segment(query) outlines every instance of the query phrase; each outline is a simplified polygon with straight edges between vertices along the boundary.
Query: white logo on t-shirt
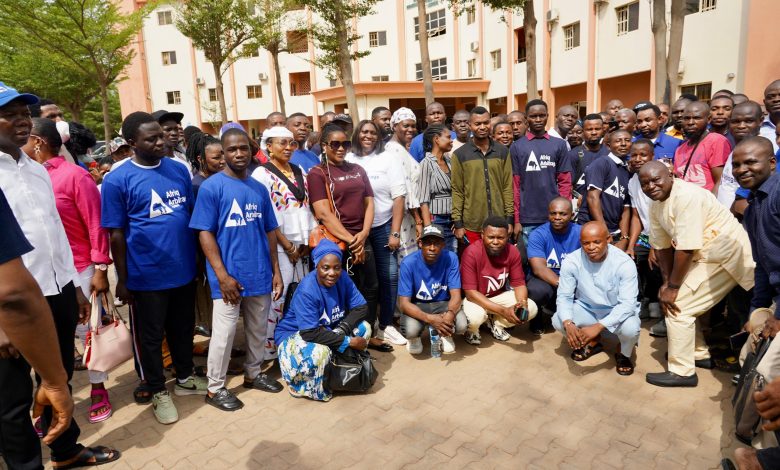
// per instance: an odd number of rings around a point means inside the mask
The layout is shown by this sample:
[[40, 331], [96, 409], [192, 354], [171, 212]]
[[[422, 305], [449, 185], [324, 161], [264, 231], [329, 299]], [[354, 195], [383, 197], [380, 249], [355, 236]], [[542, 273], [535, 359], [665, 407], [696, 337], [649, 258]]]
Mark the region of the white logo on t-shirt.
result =
[[149, 211], [149, 218], [155, 218], [164, 215], [174, 213], [170, 206], [167, 205], [156, 191], [153, 188], [151, 191], [151, 199]]
[[580, 177], [576, 184], [576, 186], [581, 186], [585, 185], [585, 174], [583, 173]]
[[547, 266], [551, 268], [560, 268], [560, 262], [558, 258], [557, 254], [554, 248], [553, 248], [551, 252], [547, 258]]
[[233, 199], [231, 209], [224, 227], [232, 227], [245, 226], [246, 224], [243, 212], [235, 199]]
[[426, 286], [424, 281], [421, 281], [420, 287], [416, 295], [416, 298], [422, 300], [431, 300], [432, 298], [431, 294]]
[[619, 199], [623, 199], [625, 190], [620, 184], [617, 176], [614, 181], [604, 192], [606, 194], [614, 197]]
[[525, 171], [527, 172], [536, 171], [541, 171], [541, 166], [540, 168], [539, 162], [534, 152], [532, 151], [529, 157], [526, 167]]
[[503, 289], [505, 282], [508, 277], [508, 273], [505, 268], [497, 279], [486, 275], [482, 277], [488, 280], [488, 283], [486, 295], [496, 291]]

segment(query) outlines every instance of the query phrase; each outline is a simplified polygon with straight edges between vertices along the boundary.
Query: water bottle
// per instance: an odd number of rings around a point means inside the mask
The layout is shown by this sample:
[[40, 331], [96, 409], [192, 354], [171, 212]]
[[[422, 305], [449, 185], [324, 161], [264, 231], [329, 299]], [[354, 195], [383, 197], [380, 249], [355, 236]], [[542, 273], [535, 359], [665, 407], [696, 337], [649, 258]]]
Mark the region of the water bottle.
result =
[[436, 358], [440, 358], [442, 353], [441, 352], [441, 348], [442, 344], [441, 337], [435, 327], [429, 326], [429, 331], [431, 347], [431, 357]]

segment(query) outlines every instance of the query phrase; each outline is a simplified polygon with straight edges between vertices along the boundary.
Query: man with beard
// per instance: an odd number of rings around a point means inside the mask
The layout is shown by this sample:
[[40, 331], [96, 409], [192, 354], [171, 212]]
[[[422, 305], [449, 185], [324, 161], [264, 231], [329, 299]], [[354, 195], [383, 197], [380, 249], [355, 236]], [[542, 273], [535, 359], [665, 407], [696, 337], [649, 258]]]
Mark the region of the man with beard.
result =
[[722, 94], [712, 98], [710, 102], [710, 131], [722, 135], [728, 139], [731, 149], [736, 145], [735, 141], [729, 130], [729, 121], [734, 105], [732, 98], [727, 95]]
[[671, 106], [671, 119], [672, 125], [667, 128], [666, 134], [683, 141], [685, 137], [683, 130], [683, 121], [682, 123], [683, 114], [687, 105], [694, 101], [690, 99], [681, 97]]
[[683, 116], [683, 129], [687, 139], [675, 150], [674, 167], [675, 175], [682, 180], [691, 182], [716, 194], [724, 166], [730, 152], [730, 146], [728, 140], [722, 135], [712, 132], [707, 129], [710, 117], [709, 105], [701, 101], [695, 101], [686, 106]]
[[392, 128], [390, 124], [392, 113], [387, 107], [381, 106], [373, 109], [371, 119], [382, 133], [379, 139], [386, 143], [392, 136]]

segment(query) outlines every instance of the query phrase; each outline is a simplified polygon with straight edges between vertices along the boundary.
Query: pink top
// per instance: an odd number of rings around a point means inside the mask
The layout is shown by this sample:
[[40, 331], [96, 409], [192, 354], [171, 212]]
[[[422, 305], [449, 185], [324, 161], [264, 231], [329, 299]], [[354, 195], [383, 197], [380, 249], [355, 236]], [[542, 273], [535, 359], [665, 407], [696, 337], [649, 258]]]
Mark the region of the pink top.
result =
[[[692, 158], [691, 154], [695, 146], [686, 140], [676, 150], [674, 159], [675, 175], [679, 178], [711, 191], [715, 185], [711, 169], [724, 166], [732, 149], [727, 138], [715, 132], [709, 132], [701, 141]], [[693, 158], [687, 172], [683, 178], [687, 162]]]
[[101, 227], [101, 216], [100, 195], [96, 185], [90, 174], [78, 165], [67, 162], [62, 155], [49, 160], [43, 164], [47, 171], [51, 180], [56, 202], [56, 206], [61, 219], [70, 245], [73, 253], [74, 263], [77, 271], [81, 272], [92, 264], [112, 264], [109, 255], [109, 240], [108, 231]]

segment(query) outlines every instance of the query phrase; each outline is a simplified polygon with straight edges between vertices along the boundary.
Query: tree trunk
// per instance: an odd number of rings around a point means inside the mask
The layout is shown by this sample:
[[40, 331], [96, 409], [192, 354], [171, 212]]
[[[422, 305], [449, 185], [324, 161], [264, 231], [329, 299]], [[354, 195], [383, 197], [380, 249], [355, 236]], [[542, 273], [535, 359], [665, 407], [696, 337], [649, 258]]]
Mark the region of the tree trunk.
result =
[[106, 143], [111, 139], [111, 135], [112, 131], [110, 120], [110, 115], [108, 99], [108, 86], [101, 79], [99, 84], [100, 88], [100, 94], [102, 110], [104, 130], [104, 139]]
[[65, 105], [66, 109], [70, 115], [72, 121], [81, 122], [81, 119], [83, 110], [83, 106], [81, 104], [77, 104], [72, 104]]
[[222, 77], [221, 71], [220, 69], [222, 64], [218, 64], [216, 60], [212, 60], [212, 64], [215, 77], [216, 85], [216, 92], [219, 105], [220, 115], [222, 126], [228, 122], [227, 117], [227, 113]]
[[539, 98], [537, 82], [536, 45], [535, 47], [536, 35], [536, 28], [537, 22], [534, 11], [534, 4], [533, 0], [525, 0], [523, 7], [524, 14], [523, 25], [525, 34], [526, 50], [527, 86], [527, 101]]
[[274, 69], [275, 77], [275, 83], [277, 94], [280, 112], [286, 116], [287, 115], [285, 106], [285, 102], [282, 85], [282, 81], [279, 63], [279, 51], [278, 44], [270, 49]]
[[670, 100], [677, 92], [679, 77], [678, 71], [680, 62], [685, 16], [685, 4], [683, 0], [671, 0], [671, 21], [669, 43], [669, 48], [666, 62]]
[[343, 16], [343, 12], [338, 5], [335, 11], [335, 25], [338, 30], [338, 43], [339, 47], [338, 54], [338, 61], [342, 84], [344, 88], [350, 116], [356, 128], [359, 121], [359, 113], [352, 75], [351, 58], [347, 36], [349, 34], [347, 20]]
[[419, 32], [419, 42], [421, 58], [421, 64], [424, 88], [425, 100], [426, 106], [432, 103], [435, 99], [433, 88], [433, 82], [428, 43], [428, 36], [426, 8], [426, 0], [417, 0]]
[[653, 0], [653, 6], [652, 29], [654, 41], [655, 81], [654, 86], [656, 103], [665, 103], [669, 104], [669, 98], [667, 94], [667, 84], [668, 78], [666, 58], [667, 41], [666, 40], [667, 27], [666, 18], [666, 0]]

